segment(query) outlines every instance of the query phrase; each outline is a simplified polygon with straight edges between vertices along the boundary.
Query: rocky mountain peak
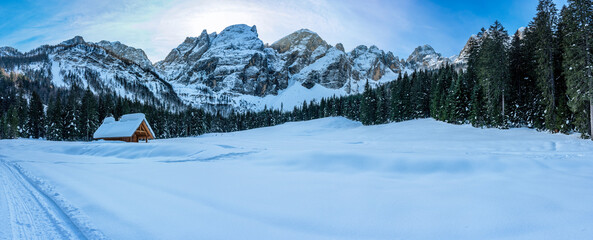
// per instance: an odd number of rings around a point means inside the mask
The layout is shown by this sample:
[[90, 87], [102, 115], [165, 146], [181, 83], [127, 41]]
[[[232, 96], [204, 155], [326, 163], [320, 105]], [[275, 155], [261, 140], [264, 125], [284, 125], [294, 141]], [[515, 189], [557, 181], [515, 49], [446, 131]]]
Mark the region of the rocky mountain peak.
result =
[[445, 64], [451, 64], [452, 60], [453, 59], [442, 57], [441, 53], [437, 53], [430, 45], [424, 45], [416, 48], [410, 55], [407, 60], [407, 67], [413, 70], [424, 70], [435, 69]]
[[329, 49], [329, 45], [316, 33], [310, 30], [306, 29], [301, 29], [279, 40], [271, 45], [271, 47], [281, 54], [287, 52], [299, 51], [301, 53], [307, 52], [311, 52], [315, 51], [318, 47], [322, 46]]
[[476, 37], [475, 35], [470, 37], [459, 54], [453, 62], [455, 63], [453, 64], [463, 65], [467, 64], [468, 58], [469, 58], [470, 52], [472, 46], [477, 40], [477, 35]]
[[260, 50], [263, 49], [263, 43], [258, 37], [257, 29], [255, 25], [250, 27], [250, 26], [243, 24], [236, 24], [238, 25], [233, 25], [226, 28], [212, 40], [212, 48], [218, 49], [237, 50], [246, 50], [250, 49], [252, 50], [256, 49]]
[[128, 46], [118, 41], [111, 42], [104, 40], [97, 43], [96, 44], [108, 50], [117, 55], [130, 60], [137, 64], [146, 69], [152, 69], [152, 63], [148, 58], [143, 50]]
[[517, 30], [516, 35], [517, 33], [520, 40], [521, 38], [521, 40], [525, 38], [526, 34], [526, 29], [525, 27], [521, 27]]
[[22, 53], [16, 49], [11, 47], [0, 47], [0, 57], [7, 56], [18, 56], [22, 55]]
[[73, 45], [84, 44], [85, 42], [83, 38], [84, 37], [79, 36], [75, 36], [74, 38], [61, 42], [60, 45]]
[[430, 45], [425, 45], [415, 48], [415, 49], [408, 58], [408, 62], [414, 61], [418, 61], [423, 59], [428, 56], [435, 55], [433, 56], [438, 56], [440, 57], [441, 55], [437, 53], [436, 52]]

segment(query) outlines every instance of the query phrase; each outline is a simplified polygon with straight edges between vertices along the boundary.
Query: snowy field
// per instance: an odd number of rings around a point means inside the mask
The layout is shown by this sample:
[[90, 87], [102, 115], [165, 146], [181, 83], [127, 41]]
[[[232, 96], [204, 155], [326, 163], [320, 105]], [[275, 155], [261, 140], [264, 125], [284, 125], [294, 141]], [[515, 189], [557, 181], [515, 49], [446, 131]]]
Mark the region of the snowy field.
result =
[[210, 134], [194, 138], [156, 140], [149, 143], [79, 142], [53, 142], [37, 140], [0, 140], [0, 239], [110, 238], [115, 239], [593, 239], [593, 141], [565, 135], [545, 133], [527, 129], [496, 130], [452, 125], [428, 119], [374, 126], [366, 126], [341, 118], [327, 118], [227, 134]]

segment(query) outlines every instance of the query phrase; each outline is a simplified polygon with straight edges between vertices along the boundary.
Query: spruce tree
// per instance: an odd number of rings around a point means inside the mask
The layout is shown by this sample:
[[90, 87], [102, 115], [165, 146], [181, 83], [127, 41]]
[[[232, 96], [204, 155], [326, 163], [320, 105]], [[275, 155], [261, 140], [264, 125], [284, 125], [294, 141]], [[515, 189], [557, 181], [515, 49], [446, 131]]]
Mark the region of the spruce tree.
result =
[[467, 107], [468, 106], [467, 97], [469, 93], [466, 90], [467, 85], [465, 79], [465, 75], [459, 75], [456, 80], [452, 84], [447, 97], [446, 104], [447, 108], [447, 112], [446, 116], [447, 122], [458, 124], [464, 123], [468, 116]]
[[543, 123], [543, 111], [538, 111], [541, 107], [541, 91], [536, 87], [533, 56], [532, 38], [531, 28], [526, 28], [523, 32], [517, 31], [513, 36], [509, 50], [510, 74], [510, 97], [509, 102], [511, 107], [509, 115], [512, 122], [519, 126], [528, 126], [533, 127], [537, 119], [538, 124], [534, 127], [540, 128]]
[[478, 80], [483, 89], [486, 101], [486, 109], [488, 120], [490, 126], [505, 127], [507, 122], [505, 109], [507, 102], [506, 103], [510, 78], [507, 50], [505, 45], [508, 41], [508, 34], [500, 22], [496, 21], [488, 30], [480, 48], [478, 64]]
[[97, 104], [94, 95], [88, 87], [82, 99], [81, 103], [81, 107], [78, 115], [77, 124], [79, 132], [79, 137], [86, 141], [92, 140], [92, 135], [97, 128], [98, 128], [99, 122], [97, 108]]
[[29, 105], [25, 98], [23, 97], [24, 93], [21, 91], [17, 98], [16, 107], [15, 111], [16, 111], [15, 117], [17, 115], [16, 119], [18, 119], [16, 128], [17, 130], [17, 137], [22, 137], [26, 138], [30, 136], [27, 127], [28, 119], [29, 119], [28, 115]]
[[44, 136], [45, 123], [44, 120], [44, 109], [40, 97], [37, 92], [33, 92], [31, 98], [28, 113], [27, 130], [30, 136], [34, 138], [43, 138]]
[[59, 95], [55, 98], [50, 100], [48, 104], [46, 125], [47, 127], [46, 133], [47, 135], [47, 139], [52, 140], [63, 140], [61, 135], [62, 129], [61, 130], [62, 124], [61, 125], [62, 110], [61, 101]]
[[64, 110], [62, 111], [62, 115], [59, 127], [61, 131], [61, 139], [66, 140], [77, 140], [78, 138], [77, 117], [79, 109], [78, 105], [79, 105], [73, 92], [70, 92], [68, 96], [66, 104], [64, 106]]
[[556, 33], [558, 21], [557, 10], [554, 3], [550, 0], [540, 0], [537, 9], [537, 14], [530, 26], [530, 33], [533, 34], [535, 41], [535, 50], [534, 57], [536, 64], [536, 69], [537, 85], [543, 96], [542, 101], [545, 111], [545, 127], [550, 130], [556, 131], [559, 127], [559, 123], [557, 120], [557, 100], [558, 98], [556, 88], [556, 63], [555, 59], [557, 51], [558, 45]]
[[481, 85], [477, 84], [473, 88], [472, 92], [469, 119], [470, 117], [470, 123], [475, 127], [482, 127], [486, 125], [485, 112], [485, 103], [483, 90]]
[[575, 114], [575, 118], [578, 129], [584, 136], [588, 135], [593, 137], [593, 51], [593, 1], [589, 0], [569, 0], [567, 8], [563, 9], [562, 16], [565, 26], [563, 40], [563, 68], [567, 83], [567, 92], [570, 98], [568, 103]]
[[376, 100], [374, 95], [374, 91], [371, 88], [367, 80], [365, 85], [365, 89], [363, 93], [360, 105], [360, 121], [365, 125], [371, 125], [375, 123], [376, 104]]
[[377, 89], [376, 87], [377, 105], [375, 115], [376, 116], [375, 123], [376, 124], [382, 124], [387, 122], [388, 120], [389, 113], [388, 112], [388, 99], [384, 96], [386, 95], [383, 87], [378, 87]]
[[19, 137], [19, 113], [18, 106], [14, 105], [9, 109], [7, 119], [7, 123], [8, 127], [7, 136], [9, 138], [15, 138]]

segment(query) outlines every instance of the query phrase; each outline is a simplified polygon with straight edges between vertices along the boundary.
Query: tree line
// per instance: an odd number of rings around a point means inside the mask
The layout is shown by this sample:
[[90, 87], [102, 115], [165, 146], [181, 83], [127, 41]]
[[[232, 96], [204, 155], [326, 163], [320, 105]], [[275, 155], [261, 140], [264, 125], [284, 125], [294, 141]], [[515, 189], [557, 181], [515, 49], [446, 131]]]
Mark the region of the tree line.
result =
[[316, 101], [304, 102], [290, 111], [267, 108], [259, 112], [232, 113], [224, 115], [190, 107], [182, 111], [177, 111], [104, 92], [95, 95], [88, 87], [84, 89], [73, 84], [70, 89], [58, 89], [40, 96], [37, 92], [43, 90], [47, 83], [36, 83], [19, 74], [0, 72], [0, 138], [32, 137], [54, 140], [91, 140], [94, 131], [105, 117], [113, 115], [116, 119], [125, 113], [144, 112], [151, 124], [157, 138], [194, 136], [210, 132], [229, 132], [276, 125], [291, 121], [300, 121], [332, 116], [342, 116], [369, 125], [431, 117], [438, 120], [456, 124], [468, 123], [478, 127], [494, 127], [498, 128], [527, 127], [554, 132], [579, 132], [585, 138], [591, 136], [593, 117], [593, 10], [592, 0], [571, 0], [559, 12], [551, 0], [539, 0], [536, 15], [526, 28], [510, 36], [498, 20], [487, 29], [483, 29], [468, 41], [467, 65], [460, 71], [457, 66], [446, 65], [434, 71], [417, 71], [401, 74], [395, 81], [373, 88], [366, 82], [364, 93], [345, 96], [334, 96]]

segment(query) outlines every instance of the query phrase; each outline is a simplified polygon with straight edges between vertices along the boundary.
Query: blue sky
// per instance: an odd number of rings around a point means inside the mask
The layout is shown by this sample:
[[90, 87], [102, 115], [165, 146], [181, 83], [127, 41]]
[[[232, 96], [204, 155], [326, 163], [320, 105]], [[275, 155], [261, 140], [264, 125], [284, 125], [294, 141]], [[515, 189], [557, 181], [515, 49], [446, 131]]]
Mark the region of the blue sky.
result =
[[[429, 44], [445, 56], [457, 55], [470, 36], [498, 19], [512, 35], [519, 27], [526, 26], [535, 14], [538, 0], [458, 1], [432, 0], [341, 0], [253, 0], [249, 1], [227, 0], [222, 1], [200, 0], [40, 0], [9, 1], [0, 0], [0, 46], [11, 46], [25, 52], [44, 44], [55, 44], [78, 35], [83, 36], [85, 40], [94, 42], [102, 40], [116, 41], [145, 50], [152, 62], [161, 60], [188, 36], [198, 36], [204, 28], [211, 32], [220, 32], [227, 26], [240, 23], [257, 26], [260, 38], [265, 42], [271, 43], [301, 28], [307, 28], [316, 32], [330, 44], [343, 43], [347, 51], [359, 45], [375, 45], [386, 51], [392, 51], [396, 56], [407, 57], [418, 45]], [[560, 9], [567, 0], [554, 0]]]

